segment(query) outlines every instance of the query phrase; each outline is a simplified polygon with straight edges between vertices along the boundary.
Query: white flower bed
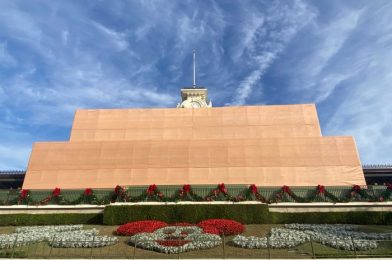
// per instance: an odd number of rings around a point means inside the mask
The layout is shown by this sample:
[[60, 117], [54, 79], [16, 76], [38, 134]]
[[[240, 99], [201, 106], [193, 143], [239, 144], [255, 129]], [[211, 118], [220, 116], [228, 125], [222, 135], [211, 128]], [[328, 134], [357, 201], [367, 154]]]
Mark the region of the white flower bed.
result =
[[392, 237], [392, 233], [367, 233], [357, 231], [357, 227], [353, 225], [322, 225], [300, 224], [288, 224], [283, 228], [272, 228], [269, 237], [257, 237], [253, 236], [247, 237], [239, 235], [234, 238], [233, 242], [235, 246], [246, 248], [267, 248], [269, 243], [270, 248], [291, 248], [312, 240], [319, 243], [338, 249], [348, 250], [353, 251], [354, 249], [360, 251], [373, 249], [377, 248], [378, 243], [374, 240], [390, 240]]
[[[141, 233], [131, 236], [129, 240], [129, 244], [149, 250], [151, 250], [169, 254], [172, 253], [178, 253], [196, 250], [206, 249], [215, 247], [221, 244], [222, 240], [220, 236], [212, 234], [203, 233], [202, 229], [196, 226], [188, 226], [184, 227], [178, 226], [169, 226], [157, 230], [153, 233]], [[172, 246], [164, 245], [164, 243], [171, 240], [167, 238], [170, 237], [174, 238], [178, 237], [180, 241], [184, 241], [182, 245], [176, 246]]]
[[18, 247], [32, 243], [42, 242], [44, 241], [48, 242], [51, 247], [62, 247], [66, 248], [71, 247], [101, 247], [115, 244], [118, 239], [114, 237], [104, 236], [98, 236], [99, 232], [95, 229], [87, 230], [83, 230], [83, 225], [65, 225], [63, 226], [37, 226], [16, 228], [15, 233], [0, 235], [0, 248], [11, 248], [14, 246]]

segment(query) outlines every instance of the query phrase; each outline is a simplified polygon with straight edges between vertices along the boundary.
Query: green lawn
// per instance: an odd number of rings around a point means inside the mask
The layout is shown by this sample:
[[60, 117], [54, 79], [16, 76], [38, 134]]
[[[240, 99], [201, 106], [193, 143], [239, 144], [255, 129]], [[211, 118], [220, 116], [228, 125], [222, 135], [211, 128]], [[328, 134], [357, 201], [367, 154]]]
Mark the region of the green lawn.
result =
[[[289, 249], [244, 249], [232, 246], [231, 241], [232, 237], [226, 237], [224, 245], [210, 249], [170, 255], [132, 247], [127, 244], [127, 237], [119, 237], [119, 241], [116, 245], [99, 248], [75, 248], [77, 249], [52, 248], [45, 242], [16, 248], [14, 249], [0, 250], [0, 257], [17, 257], [27, 257], [36, 258], [41, 257], [64, 258], [75, 258], [79, 257], [86, 258], [132, 258], [135, 256], [138, 258], [222, 258], [224, 254], [226, 258], [267, 258], [270, 256], [273, 258], [312, 258], [312, 246], [309, 242], [295, 248]], [[336, 257], [340, 256], [355, 257], [355, 252], [347, 251], [338, 250], [315, 243], [313, 243], [313, 251], [317, 257]], [[356, 253], [358, 256], [369, 255], [392, 256], [392, 242], [387, 243], [379, 243], [379, 248], [373, 250], [356, 252]], [[271, 227], [276, 227], [280, 225], [247, 225], [245, 233], [242, 235], [248, 236], [252, 235], [259, 236], [265, 236], [269, 231]], [[392, 226], [360, 226], [360, 229], [365, 232], [392, 232]], [[102, 235], [112, 235], [117, 226], [86, 225], [85, 228], [97, 228]], [[0, 227], [0, 234], [11, 233], [16, 227]]]

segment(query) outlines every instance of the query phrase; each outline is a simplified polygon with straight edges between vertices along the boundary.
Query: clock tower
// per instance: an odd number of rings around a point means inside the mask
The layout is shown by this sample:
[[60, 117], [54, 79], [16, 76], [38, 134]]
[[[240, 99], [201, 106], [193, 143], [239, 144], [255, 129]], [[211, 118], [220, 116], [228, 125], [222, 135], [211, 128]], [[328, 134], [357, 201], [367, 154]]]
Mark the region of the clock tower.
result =
[[182, 102], [177, 105], [177, 108], [199, 108], [212, 107], [212, 103], [208, 98], [208, 92], [206, 88], [202, 87], [196, 87], [196, 77], [195, 54], [195, 50], [193, 50], [193, 86], [191, 87], [181, 89], [181, 94]]
[[208, 98], [208, 92], [206, 88], [198, 87], [186, 88], [181, 89], [181, 94], [182, 102], [177, 105], [177, 108], [199, 108], [212, 107], [212, 103]]

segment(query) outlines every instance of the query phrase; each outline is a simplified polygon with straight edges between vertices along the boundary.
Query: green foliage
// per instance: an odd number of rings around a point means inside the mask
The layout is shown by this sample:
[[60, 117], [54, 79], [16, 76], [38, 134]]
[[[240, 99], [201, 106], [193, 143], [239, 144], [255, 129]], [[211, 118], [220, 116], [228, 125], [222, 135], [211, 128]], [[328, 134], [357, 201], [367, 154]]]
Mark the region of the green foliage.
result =
[[317, 212], [295, 213], [285, 213], [269, 212], [267, 204], [251, 204], [203, 205], [137, 205], [107, 206], [104, 211], [103, 224], [110, 225], [117, 225], [139, 220], [158, 220], [170, 223], [181, 222], [185, 222], [196, 223], [202, 220], [213, 218], [220, 218], [231, 219], [246, 224], [273, 224], [296, 223], [323, 224], [333, 224], [340, 223], [385, 225], [392, 224], [392, 212]]
[[150, 185], [149, 187], [140, 186], [124, 187], [118, 186], [114, 189], [92, 189], [88, 188], [84, 190], [60, 190], [54, 195], [52, 190], [0, 190], [0, 205], [14, 205], [18, 204], [27, 205], [40, 205], [53, 204], [66, 205], [89, 204], [105, 205], [111, 202], [135, 202], [150, 201], [167, 202], [190, 201], [230, 201], [234, 202], [247, 201], [259, 201], [265, 203], [288, 202], [318, 202], [323, 201], [327, 202], [376, 201], [380, 202], [392, 200], [392, 184], [384, 186], [377, 186], [376, 193], [373, 186], [362, 187], [357, 185], [341, 187], [325, 187], [321, 185], [314, 187], [256, 187], [254, 184], [249, 186], [245, 185], [227, 185], [227, 188], [223, 183], [214, 188], [209, 186], [202, 185], [191, 187], [191, 185], [183, 185], [183, 187]]
[[268, 206], [264, 204], [247, 205], [243, 204], [203, 205], [198, 204], [196, 205], [133, 205], [111, 206], [105, 207], [103, 223], [109, 225], [123, 224], [131, 221], [144, 220], [161, 220], [169, 223], [184, 222], [196, 223], [204, 219], [217, 218], [225, 218], [235, 220], [242, 223], [254, 224], [261, 223], [266, 223], [265, 219], [268, 214]]
[[102, 224], [103, 214], [86, 214], [68, 213], [65, 214], [5, 214], [0, 216], [0, 226], [8, 226], [41, 225], [53, 225], [76, 224]]
[[317, 224], [355, 224], [378, 225], [387, 225], [392, 224], [392, 212], [314, 212], [292, 213], [284, 213], [270, 212], [269, 214], [271, 218], [269, 223], [274, 224], [298, 223]]

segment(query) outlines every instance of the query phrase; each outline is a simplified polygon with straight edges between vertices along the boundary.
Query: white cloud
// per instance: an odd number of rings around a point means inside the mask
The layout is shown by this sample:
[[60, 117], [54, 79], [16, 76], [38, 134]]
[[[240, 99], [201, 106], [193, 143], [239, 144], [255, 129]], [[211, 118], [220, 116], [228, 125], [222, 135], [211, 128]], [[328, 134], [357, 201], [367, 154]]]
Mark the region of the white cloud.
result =
[[366, 9], [352, 10], [341, 9], [339, 13], [330, 18], [327, 22], [313, 22], [313, 27], [307, 32], [310, 39], [307, 44], [303, 47], [305, 51], [301, 52], [292, 66], [286, 69], [290, 72], [292, 79], [292, 91], [308, 91], [311, 95], [313, 100], [318, 103], [325, 101], [335, 90], [340, 84], [354, 75], [359, 71], [360, 64], [350, 64], [350, 68], [342, 67], [337, 71], [328, 69], [335, 67], [335, 63], [341, 53], [342, 48], [346, 47], [346, 43], [355, 32], [362, 15]]
[[273, 4], [266, 13], [264, 17], [258, 16], [257, 18], [251, 17], [249, 22], [250, 26], [244, 28], [244, 39], [240, 48], [241, 51], [235, 56], [245, 56], [255, 67], [252, 71], [239, 85], [232, 100], [225, 105], [241, 105], [245, 104], [254, 87], [258, 84], [261, 86], [260, 80], [265, 72], [284, 49], [287, 44], [296, 33], [313, 19], [316, 15], [306, 4], [300, 1], [295, 1], [292, 7], [285, 4]]
[[126, 38], [126, 33], [120, 32], [118, 32], [103, 25], [97, 22], [93, 21], [90, 22], [103, 34], [107, 41], [112, 43], [112, 44], [118, 51], [122, 51], [128, 48], [128, 42]]
[[65, 47], [68, 43], [69, 36], [69, 32], [68, 30], [64, 30], [64, 32], [63, 30], [61, 35], [62, 43]]
[[12, 67], [16, 66], [18, 62], [17, 61], [7, 50], [7, 43], [1, 43], [0, 41], [0, 66]]
[[1, 145], [0, 143], [0, 169], [3, 170], [25, 170], [26, 168], [27, 162], [32, 148], [28, 148], [22, 145], [23, 146], [13, 145]]
[[[334, 66], [330, 66], [324, 76], [332, 78], [343, 71], [346, 78], [344, 83], [340, 83], [345, 88], [344, 96], [339, 95], [339, 103], [331, 102], [330, 107], [334, 108], [332, 116], [326, 119], [326, 125], [323, 132], [327, 135], [351, 135], [355, 137], [362, 161], [366, 164], [377, 163], [391, 163], [392, 133], [391, 129], [392, 115], [392, 93], [391, 89], [392, 75], [390, 69], [392, 65], [392, 39], [386, 42], [383, 36], [392, 32], [392, 26], [389, 22], [390, 6], [371, 6], [361, 14], [361, 21], [351, 41], [346, 42], [347, 48], [334, 58]], [[335, 96], [331, 92], [332, 88], [325, 88], [326, 95], [332, 100]], [[335, 80], [339, 86], [339, 75]]]

